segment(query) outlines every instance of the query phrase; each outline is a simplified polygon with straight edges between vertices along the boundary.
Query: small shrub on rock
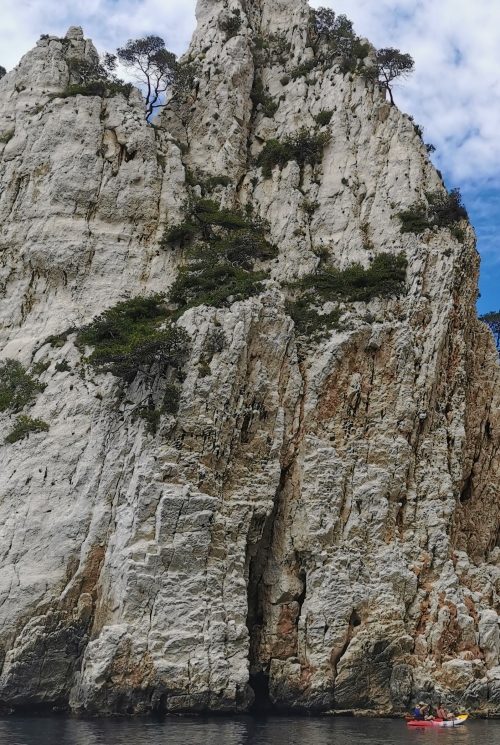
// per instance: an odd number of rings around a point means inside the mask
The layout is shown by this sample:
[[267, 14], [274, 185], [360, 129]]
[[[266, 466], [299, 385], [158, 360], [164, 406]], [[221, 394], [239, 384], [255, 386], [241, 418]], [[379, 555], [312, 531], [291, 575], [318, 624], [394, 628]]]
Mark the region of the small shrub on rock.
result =
[[426, 201], [417, 202], [407, 210], [399, 213], [398, 217], [401, 222], [401, 232], [418, 234], [427, 229], [432, 229], [435, 225], [439, 228], [449, 228], [460, 243], [464, 241], [465, 233], [459, 222], [468, 220], [468, 213], [463, 203], [459, 189], [454, 189], [448, 193], [441, 191], [430, 192], [426, 194]]
[[225, 33], [225, 38], [226, 42], [232, 38], [238, 35], [242, 25], [241, 12], [239, 9], [233, 9], [231, 13], [228, 17], [221, 21], [219, 25], [221, 30]]
[[286, 302], [286, 310], [291, 317], [295, 324], [296, 329], [299, 334], [312, 339], [318, 339], [325, 335], [328, 331], [335, 328], [339, 328], [338, 322], [342, 312], [337, 309], [329, 313], [320, 313], [318, 308], [316, 299], [312, 295], [308, 294], [293, 301]]
[[330, 329], [339, 327], [340, 312], [337, 308], [328, 313], [320, 313], [321, 307], [325, 302], [362, 301], [367, 302], [375, 297], [387, 297], [400, 294], [405, 288], [407, 261], [404, 255], [379, 254], [367, 270], [357, 264], [342, 270], [331, 267], [321, 267], [316, 273], [307, 275], [288, 286], [295, 293], [295, 300], [287, 302], [287, 310], [295, 323], [298, 333], [313, 339], [319, 339]]
[[290, 76], [292, 80], [296, 80], [302, 77], [307, 77], [311, 71], [315, 69], [319, 65], [318, 60], [314, 59], [305, 62], [301, 64], [290, 72]]
[[257, 165], [261, 167], [264, 178], [271, 178], [273, 169], [277, 166], [281, 169], [290, 161], [295, 160], [302, 169], [307, 164], [314, 166], [322, 161], [323, 153], [325, 147], [331, 139], [329, 133], [312, 134], [304, 126], [297, 134], [286, 137], [283, 141], [272, 139], [267, 142], [257, 158]]
[[86, 361], [99, 372], [109, 372], [128, 383], [132, 382], [138, 373], [154, 378], [163, 376], [169, 367], [178, 368], [182, 363], [186, 354], [189, 340], [185, 331], [171, 324], [163, 328], [159, 327], [168, 319], [169, 313], [164, 304], [165, 297], [159, 294], [148, 297], [137, 297], [120, 303], [104, 312], [78, 332], [77, 343], [81, 346], [93, 346], [94, 350]]
[[180, 399], [181, 392], [178, 386], [174, 384], [168, 384], [165, 390], [161, 412], [164, 413], [173, 415], [177, 413], [179, 407]]
[[312, 291], [324, 301], [347, 300], [351, 302], [360, 301], [368, 302], [375, 297], [387, 297], [400, 294], [404, 288], [406, 278], [407, 260], [403, 253], [397, 256], [385, 252], [375, 257], [371, 265], [367, 270], [358, 264], [353, 265], [344, 270], [340, 270], [333, 267], [324, 267], [314, 274], [307, 275], [297, 281], [296, 285], [304, 290]]
[[57, 348], [61, 348], [67, 343], [69, 335], [75, 332], [77, 328], [71, 327], [65, 331], [57, 335], [52, 335], [46, 338], [44, 342], [45, 344], [49, 344], [53, 347]]
[[26, 438], [32, 433], [45, 432], [49, 430], [49, 425], [41, 419], [33, 419], [25, 415], [20, 415], [17, 419], [16, 423], [13, 429], [5, 438], [5, 442], [11, 444]]
[[56, 363], [55, 368], [56, 372], [67, 372], [71, 370], [70, 366], [66, 360], [61, 361], [63, 362]]
[[111, 81], [105, 81], [97, 80], [86, 83], [70, 85], [66, 90], [56, 94], [50, 94], [49, 98], [53, 99], [58, 98], [63, 99], [73, 97], [77, 95], [88, 96], [97, 96], [103, 98], [108, 97], [112, 97], [119, 94], [123, 94], [128, 99], [134, 86], [130, 83], [119, 83]]
[[480, 316], [480, 320], [487, 324], [491, 330], [495, 338], [495, 342], [500, 355], [500, 310], [496, 312], [492, 311], [484, 315]]
[[265, 90], [263, 83], [260, 77], [257, 77], [254, 82], [251, 94], [251, 99], [255, 108], [260, 104], [263, 112], [266, 117], [273, 118], [280, 104], [273, 100], [272, 96]]
[[187, 203], [184, 223], [167, 231], [164, 241], [178, 241], [187, 246], [188, 263], [181, 268], [169, 294], [169, 300], [179, 306], [178, 314], [182, 314], [187, 308], [202, 304], [217, 307], [233, 300], [244, 299], [259, 293], [262, 289], [262, 281], [267, 276], [265, 272], [254, 272], [254, 265], [257, 260], [264, 261], [276, 257], [277, 250], [265, 239], [266, 225], [261, 221], [239, 211], [220, 207], [213, 200], [194, 198]]
[[207, 336], [204, 345], [204, 355], [208, 362], [212, 360], [215, 354], [222, 352], [226, 344], [226, 336], [224, 330], [221, 328], [216, 328], [212, 333]]
[[202, 378], [210, 376], [212, 372], [209, 364], [206, 359], [202, 359], [199, 364], [198, 367], [199, 376]]
[[231, 301], [246, 299], [260, 293], [263, 288], [262, 281], [268, 276], [263, 272], [249, 272], [240, 268], [224, 264], [213, 266], [202, 266], [192, 264], [181, 269], [172, 287], [170, 298], [173, 302], [178, 304], [182, 313], [189, 307], [204, 305], [215, 307], [221, 307]]
[[0, 136], [0, 144], [7, 144], [13, 138], [15, 133], [13, 129], [6, 131], [3, 135]]
[[222, 175], [214, 175], [203, 178], [199, 178], [197, 182], [200, 186], [202, 191], [202, 194], [206, 195], [210, 193], [219, 186], [226, 187], [230, 185], [231, 181], [229, 177]]
[[313, 117], [317, 124], [321, 127], [329, 125], [333, 115], [333, 110], [323, 110]]
[[28, 373], [26, 369], [18, 361], [11, 359], [6, 359], [0, 363], [0, 411], [11, 410], [15, 412], [19, 411], [25, 406], [33, 403], [38, 393], [44, 390], [45, 386]]
[[174, 78], [171, 91], [172, 95], [171, 100], [179, 102], [186, 102], [189, 98], [196, 84], [196, 80], [200, 73], [200, 67], [198, 63], [194, 62], [178, 62], [175, 67]]
[[323, 63], [323, 67], [331, 66], [334, 61], [338, 61], [342, 74], [358, 72], [359, 61], [367, 57], [370, 51], [369, 45], [363, 44], [354, 31], [353, 23], [343, 14], [337, 15], [333, 10], [321, 7], [316, 10], [312, 10], [310, 14], [309, 31], [309, 37], [316, 55], [317, 63]]
[[161, 418], [161, 412], [154, 408], [142, 407], [137, 410], [137, 415], [147, 422], [146, 430], [149, 434], [156, 435], [157, 433]]

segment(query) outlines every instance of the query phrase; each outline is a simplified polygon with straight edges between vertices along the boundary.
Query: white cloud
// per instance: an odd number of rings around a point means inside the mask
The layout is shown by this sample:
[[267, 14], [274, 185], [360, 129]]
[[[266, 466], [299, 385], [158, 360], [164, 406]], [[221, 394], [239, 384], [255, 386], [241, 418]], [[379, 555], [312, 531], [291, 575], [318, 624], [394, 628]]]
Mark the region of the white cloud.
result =
[[196, 0], [85, 0], [77, 4], [72, 0], [2, 0], [2, 19], [0, 27], [0, 64], [9, 69], [17, 63], [23, 54], [33, 47], [41, 34], [46, 33], [63, 36], [70, 25], [81, 25], [87, 37], [91, 37], [99, 50], [113, 51], [116, 47], [125, 43], [127, 39], [149, 34], [163, 36], [169, 49], [180, 55], [186, 49], [195, 26], [195, 10]]

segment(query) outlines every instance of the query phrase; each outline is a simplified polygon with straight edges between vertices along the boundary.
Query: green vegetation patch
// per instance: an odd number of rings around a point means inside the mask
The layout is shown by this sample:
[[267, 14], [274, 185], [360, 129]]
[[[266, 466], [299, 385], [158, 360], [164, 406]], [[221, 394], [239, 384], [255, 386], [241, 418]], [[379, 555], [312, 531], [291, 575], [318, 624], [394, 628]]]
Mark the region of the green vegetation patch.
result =
[[490, 312], [481, 316], [480, 315], [480, 320], [487, 324], [491, 330], [495, 338], [495, 342], [500, 355], [500, 310], [495, 312], [493, 311]]
[[346, 269], [341, 270], [334, 267], [324, 267], [314, 274], [308, 274], [297, 281], [296, 285], [304, 290], [313, 290], [323, 301], [332, 300], [347, 300], [351, 302], [361, 301], [366, 302], [375, 297], [387, 297], [400, 294], [404, 287], [408, 263], [404, 254], [395, 255], [383, 253], [375, 257], [370, 267], [366, 270], [359, 264], [354, 264]]
[[212, 199], [193, 198], [187, 203], [183, 223], [168, 230], [164, 238], [165, 243], [180, 243], [185, 246], [188, 263], [181, 268], [169, 294], [170, 301], [179, 307], [178, 316], [188, 308], [202, 304], [217, 307], [227, 304], [230, 298], [234, 300], [245, 299], [262, 291], [262, 282], [268, 275], [262, 271], [254, 271], [255, 262], [273, 259], [277, 254], [277, 249], [266, 240], [267, 226], [263, 221], [244, 214], [239, 210], [222, 208]]
[[178, 368], [182, 363], [187, 352], [189, 338], [186, 332], [172, 324], [160, 329], [170, 314], [164, 305], [165, 301], [164, 295], [155, 295], [148, 297], [138, 297], [122, 302], [108, 309], [79, 331], [77, 341], [78, 346], [93, 346], [94, 350], [87, 359], [88, 364], [100, 372], [109, 372], [130, 384], [138, 373], [156, 377], [164, 375], [169, 367]]
[[17, 361], [10, 358], [0, 362], [0, 411], [12, 410], [15, 412], [19, 411], [25, 406], [33, 403], [38, 393], [44, 390], [45, 385], [39, 382], [34, 376], [30, 375], [24, 367]]
[[260, 104], [263, 112], [266, 117], [273, 118], [279, 107], [279, 103], [273, 100], [272, 96], [265, 90], [263, 82], [260, 77], [256, 77], [251, 93], [251, 99], [255, 108]]
[[460, 189], [454, 189], [448, 193], [440, 191], [426, 193], [426, 200], [413, 204], [408, 210], [400, 212], [398, 216], [401, 222], [401, 233], [423, 233], [426, 229], [432, 229], [435, 225], [439, 228], [449, 228], [458, 241], [462, 243], [466, 235], [459, 222], [469, 219], [467, 211], [463, 204]]
[[400, 294], [404, 289], [406, 277], [407, 261], [404, 255], [379, 254], [367, 270], [357, 264], [342, 270], [331, 267], [323, 267], [313, 274], [307, 275], [288, 286], [296, 295], [295, 299], [287, 302], [287, 311], [294, 321], [299, 334], [318, 340], [331, 328], [339, 328], [339, 320], [342, 313], [338, 308], [326, 314], [320, 312], [322, 306], [326, 301], [334, 302], [347, 301], [351, 302], [362, 301], [367, 302], [375, 297], [387, 297]]
[[197, 62], [191, 62], [185, 61], [183, 62], [178, 62], [175, 67], [173, 84], [171, 88], [172, 100], [182, 102], [186, 102], [195, 85], [196, 78], [199, 76], [201, 68]]
[[319, 63], [317, 59], [313, 59], [305, 62], [301, 64], [295, 68], [290, 72], [290, 76], [292, 80], [296, 80], [301, 77], [307, 77], [311, 71], [317, 67]]
[[72, 369], [71, 368], [66, 360], [56, 363], [55, 368], [56, 372], [68, 372]]
[[197, 172], [193, 172], [186, 168], [186, 182], [188, 186], [199, 186], [204, 197], [209, 196], [218, 186], [225, 187], [231, 185], [231, 180], [229, 177], [222, 175], [215, 175], [205, 176]]
[[44, 343], [49, 344], [53, 347], [57, 348], [61, 348], [67, 343], [69, 335], [76, 331], [76, 327], [70, 327], [63, 332], [57, 335], [52, 335], [46, 338]]
[[329, 125], [333, 115], [333, 110], [323, 110], [314, 116], [315, 121], [320, 127], [324, 126]]
[[225, 264], [218, 265], [214, 267], [192, 264], [181, 269], [179, 275], [173, 285], [170, 295], [170, 299], [179, 305], [182, 313], [190, 307], [201, 305], [220, 307], [226, 304], [231, 297], [233, 301], [246, 299], [259, 294], [263, 289], [262, 281], [268, 276], [263, 272], [251, 272]]
[[148, 434], [156, 435], [158, 431], [162, 415], [167, 414], [174, 415], [178, 412], [181, 392], [179, 385], [175, 382], [168, 382], [159, 398], [159, 405], [156, 407], [151, 397], [148, 396], [148, 401], [136, 407], [133, 413], [134, 421], [138, 416], [146, 422], [146, 430]]
[[86, 83], [70, 85], [63, 91], [58, 93], [50, 94], [49, 98], [53, 99], [58, 98], [64, 99], [80, 95], [85, 96], [112, 97], [119, 94], [123, 94], [128, 99], [133, 88], [132, 83], [119, 83], [111, 81], [101, 80], [97, 80]]
[[3, 135], [0, 136], [0, 144], [6, 144], [13, 138], [15, 133], [13, 129], [6, 131]]
[[333, 10], [321, 7], [310, 12], [308, 35], [316, 56], [317, 64], [322, 64], [324, 70], [337, 61], [343, 74], [350, 72], [355, 73], [360, 71], [360, 62], [366, 58], [370, 51], [370, 46], [363, 43], [354, 30], [353, 23], [343, 14], [337, 15]]
[[313, 167], [322, 161], [324, 148], [332, 138], [329, 133], [314, 134], [309, 132], [304, 126], [294, 135], [290, 135], [282, 140], [272, 139], [267, 142], [257, 158], [257, 166], [261, 166], [263, 175], [266, 179], [271, 178], [273, 169], [277, 166], [281, 169], [290, 161], [296, 161], [302, 169], [307, 163]]
[[219, 25], [221, 30], [225, 33], [226, 42], [232, 38], [238, 35], [242, 24], [241, 13], [240, 9], [233, 9], [230, 16], [225, 19], [221, 21]]
[[16, 423], [13, 429], [5, 438], [5, 442], [11, 444], [26, 438], [32, 433], [45, 432], [49, 430], [49, 425], [41, 419], [33, 419], [25, 415], [20, 415], [17, 419]]
[[332, 267], [324, 267], [314, 274], [307, 275], [296, 282], [295, 286], [303, 290], [313, 291], [323, 301], [347, 300], [351, 302], [360, 301], [368, 302], [375, 297], [387, 297], [400, 294], [404, 288], [406, 278], [407, 260], [404, 254], [396, 256], [386, 253], [377, 255], [369, 268], [365, 269], [358, 263], [344, 270], [340, 270]]
[[298, 333], [313, 339], [318, 339], [325, 335], [328, 331], [334, 328], [339, 328], [339, 320], [342, 313], [337, 309], [329, 313], [320, 313], [318, 309], [315, 305], [317, 301], [312, 294], [307, 294], [293, 301], [287, 301], [286, 306], [286, 310], [294, 322]]

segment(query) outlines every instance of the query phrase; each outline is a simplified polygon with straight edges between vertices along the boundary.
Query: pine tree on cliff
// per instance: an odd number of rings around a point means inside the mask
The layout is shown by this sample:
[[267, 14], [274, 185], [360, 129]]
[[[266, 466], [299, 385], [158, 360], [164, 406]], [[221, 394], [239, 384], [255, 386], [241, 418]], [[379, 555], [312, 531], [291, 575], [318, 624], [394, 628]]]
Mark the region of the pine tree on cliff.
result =
[[149, 36], [141, 39], [129, 40], [125, 46], [117, 50], [117, 57], [120, 62], [134, 77], [137, 82], [145, 87], [146, 107], [146, 120], [163, 104], [164, 95], [174, 80], [176, 68], [176, 56], [166, 49], [164, 40], [156, 36]]
[[385, 48], [377, 50], [375, 63], [373, 70], [372, 77], [375, 77], [381, 87], [389, 93], [390, 101], [394, 106], [394, 99], [392, 89], [393, 82], [399, 78], [407, 79], [413, 74], [415, 67], [415, 63], [411, 55], [402, 53], [400, 50], [393, 48]]
[[[345, 15], [338, 15], [331, 9], [322, 7], [311, 11], [309, 27], [309, 36], [316, 51], [322, 46], [322, 53], [327, 56], [336, 57], [342, 60], [340, 68], [343, 73], [359, 71], [358, 63], [359, 59], [363, 60], [370, 56], [370, 45], [362, 40], [354, 31], [353, 24]], [[391, 48], [384, 48], [376, 51], [372, 61], [372, 65], [363, 69], [363, 75], [368, 79], [378, 84], [389, 93], [390, 101], [394, 105], [394, 99], [392, 89], [394, 81], [400, 78], [406, 79], [414, 72], [415, 63], [410, 54], [402, 53], [399, 49]]]

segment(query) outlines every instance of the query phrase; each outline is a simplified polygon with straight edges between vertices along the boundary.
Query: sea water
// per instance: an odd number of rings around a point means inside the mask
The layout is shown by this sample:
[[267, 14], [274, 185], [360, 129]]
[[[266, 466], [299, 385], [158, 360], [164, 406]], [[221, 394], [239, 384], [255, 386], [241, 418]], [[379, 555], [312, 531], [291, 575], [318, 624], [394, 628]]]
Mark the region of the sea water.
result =
[[404, 720], [384, 719], [362, 719], [342, 717], [174, 717], [156, 721], [151, 719], [97, 719], [87, 720], [58, 717], [14, 716], [0, 719], [0, 745], [7, 745], [392, 745], [451, 745], [455, 743], [462, 745], [500, 745], [500, 720], [472, 720], [463, 726], [451, 729], [435, 728], [409, 729]]

